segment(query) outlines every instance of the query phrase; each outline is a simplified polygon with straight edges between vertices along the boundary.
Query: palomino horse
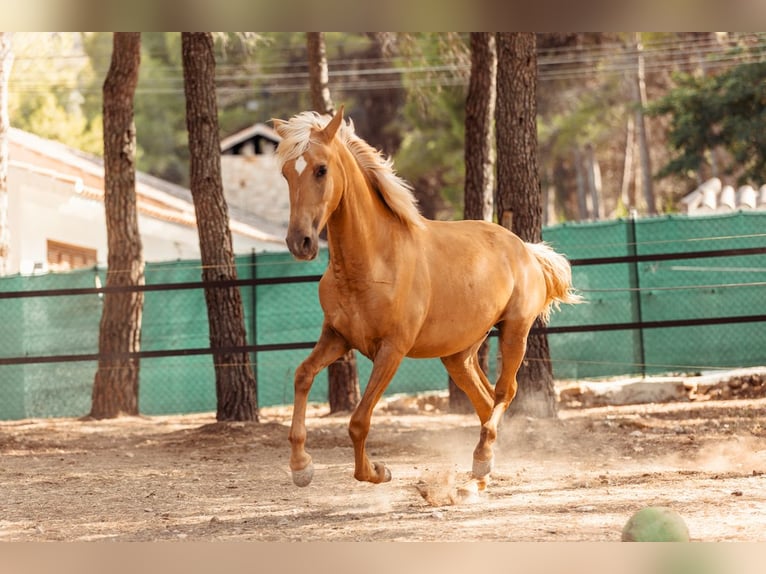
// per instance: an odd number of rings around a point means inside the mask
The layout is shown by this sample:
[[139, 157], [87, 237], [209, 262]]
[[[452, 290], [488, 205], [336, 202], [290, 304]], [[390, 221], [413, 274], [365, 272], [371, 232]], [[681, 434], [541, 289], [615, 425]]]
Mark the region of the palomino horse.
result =
[[[473, 476], [483, 485], [491, 470], [498, 423], [517, 391], [516, 374], [525, 352], [528, 333], [537, 316], [548, 318], [552, 304], [578, 302], [571, 290], [571, 269], [566, 259], [543, 244], [528, 244], [500, 225], [481, 221], [430, 221], [420, 215], [410, 188], [392, 169], [392, 163], [354, 133], [352, 122], [344, 123], [342, 108], [333, 118], [306, 111], [288, 120], [272, 120], [282, 139], [276, 152], [288, 187], [291, 208], [286, 242], [295, 259], [315, 259], [319, 248], [318, 235], [326, 225], [330, 263], [319, 284], [319, 297], [325, 315], [321, 335], [312, 352], [296, 370], [294, 406], [290, 433], [292, 478], [297, 486], [307, 486], [313, 478], [312, 460], [304, 447], [306, 439], [305, 415], [309, 390], [317, 373], [351, 349], [356, 349], [373, 361], [372, 373], [361, 400], [350, 419], [349, 432], [355, 451], [355, 479], [377, 483], [392, 479], [385, 465], [371, 462], [364, 449], [373, 410], [404, 357], [440, 357], [453, 380], [469, 397], [482, 424], [479, 442], [473, 454]], [[477, 351], [493, 325], [498, 325], [502, 367], [494, 389], [478, 365]]]

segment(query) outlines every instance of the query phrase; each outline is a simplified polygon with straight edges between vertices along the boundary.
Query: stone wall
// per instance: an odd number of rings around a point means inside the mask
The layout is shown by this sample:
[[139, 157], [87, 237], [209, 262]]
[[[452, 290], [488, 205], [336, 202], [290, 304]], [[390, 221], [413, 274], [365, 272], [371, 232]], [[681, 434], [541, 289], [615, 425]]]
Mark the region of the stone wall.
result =
[[221, 155], [222, 178], [225, 197], [229, 205], [237, 207], [279, 225], [285, 225], [289, 217], [289, 201], [287, 184], [280, 172], [276, 158], [272, 153], [263, 155]]

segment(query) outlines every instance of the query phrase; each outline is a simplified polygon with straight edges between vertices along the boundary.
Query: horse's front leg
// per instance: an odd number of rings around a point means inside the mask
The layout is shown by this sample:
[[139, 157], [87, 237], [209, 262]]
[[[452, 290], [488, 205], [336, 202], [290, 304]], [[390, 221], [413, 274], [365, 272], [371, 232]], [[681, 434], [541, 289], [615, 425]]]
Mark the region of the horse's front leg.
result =
[[371, 375], [361, 401], [351, 416], [349, 427], [349, 433], [354, 445], [355, 457], [355, 471], [354, 475], [357, 480], [378, 483], [390, 481], [391, 477], [390, 471], [381, 463], [371, 463], [366, 454], [366, 439], [369, 431], [372, 413], [375, 406], [393, 377], [404, 355], [390, 346], [384, 343], [375, 356]]
[[325, 323], [318, 341], [311, 353], [296, 369], [294, 387], [294, 404], [289, 439], [291, 446], [290, 466], [292, 473], [293, 482], [298, 486], [307, 486], [313, 478], [313, 466], [311, 457], [305, 450], [306, 433], [305, 420], [308, 395], [316, 375], [323, 369], [347, 352], [350, 348], [345, 339]]

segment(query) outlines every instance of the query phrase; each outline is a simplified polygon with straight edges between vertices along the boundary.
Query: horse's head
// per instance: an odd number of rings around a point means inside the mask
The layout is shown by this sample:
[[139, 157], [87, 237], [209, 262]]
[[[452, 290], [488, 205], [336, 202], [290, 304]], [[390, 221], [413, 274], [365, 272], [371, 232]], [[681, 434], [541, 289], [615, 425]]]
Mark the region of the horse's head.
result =
[[308, 131], [296, 137], [296, 131], [291, 129], [291, 123], [280, 120], [273, 120], [276, 131], [283, 137], [283, 143], [294, 147], [283, 155], [282, 173], [289, 186], [290, 214], [286, 243], [295, 258], [305, 260], [314, 259], [318, 253], [319, 235], [330, 216], [339, 203], [342, 190], [341, 174], [342, 170], [337, 154], [333, 149], [333, 140], [343, 120], [343, 107], [342, 107], [323, 129], [313, 127]]

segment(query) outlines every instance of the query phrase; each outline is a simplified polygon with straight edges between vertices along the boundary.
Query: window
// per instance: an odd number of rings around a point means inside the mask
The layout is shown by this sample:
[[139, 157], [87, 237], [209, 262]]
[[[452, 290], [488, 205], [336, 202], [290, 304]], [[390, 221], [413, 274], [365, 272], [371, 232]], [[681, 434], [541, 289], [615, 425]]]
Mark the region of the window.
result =
[[47, 239], [47, 258], [49, 270], [54, 271], [65, 271], [96, 266], [97, 261], [97, 250], [89, 248]]

